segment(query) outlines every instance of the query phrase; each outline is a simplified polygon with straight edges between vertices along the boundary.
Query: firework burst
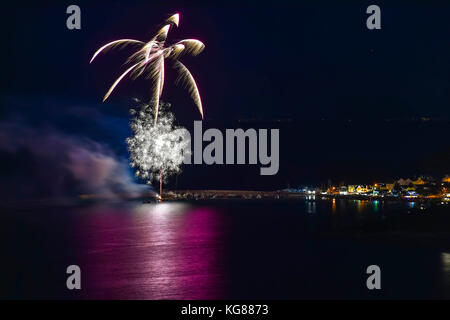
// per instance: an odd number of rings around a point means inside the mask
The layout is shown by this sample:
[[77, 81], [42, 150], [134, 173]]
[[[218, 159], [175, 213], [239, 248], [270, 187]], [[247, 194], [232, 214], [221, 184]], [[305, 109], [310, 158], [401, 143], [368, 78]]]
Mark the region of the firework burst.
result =
[[174, 116], [168, 109], [171, 104], [161, 102], [158, 120], [154, 124], [155, 113], [153, 108], [145, 104], [135, 109], [130, 109], [133, 116], [131, 123], [131, 128], [134, 134], [126, 140], [130, 154], [131, 166], [136, 169], [136, 175], [149, 183], [158, 180], [160, 181], [160, 196], [162, 196], [162, 184], [170, 175], [181, 173], [181, 165], [183, 162], [185, 152], [189, 152], [190, 144], [190, 140], [186, 134], [187, 130], [183, 128], [174, 125]]
[[147, 43], [138, 40], [130, 39], [122, 39], [113, 41], [106, 44], [96, 51], [90, 61], [91, 64], [99, 54], [116, 47], [118, 48], [130, 45], [140, 46], [139, 50], [128, 58], [126, 62], [129, 66], [115, 81], [105, 95], [103, 101], [107, 99], [120, 82], [127, 76], [135, 79], [143, 75], [152, 81], [151, 102], [155, 111], [154, 123], [156, 124], [160, 99], [163, 91], [165, 66], [166, 61], [171, 63], [178, 74], [177, 82], [182, 82], [187, 88], [203, 119], [203, 108], [198, 88], [193, 76], [184, 64], [177, 59], [185, 54], [198, 55], [205, 47], [201, 41], [194, 39], [185, 39], [170, 45], [166, 44], [167, 36], [171, 26], [178, 26], [179, 22], [179, 14], [174, 14], [166, 20], [162, 27], [157, 32]]

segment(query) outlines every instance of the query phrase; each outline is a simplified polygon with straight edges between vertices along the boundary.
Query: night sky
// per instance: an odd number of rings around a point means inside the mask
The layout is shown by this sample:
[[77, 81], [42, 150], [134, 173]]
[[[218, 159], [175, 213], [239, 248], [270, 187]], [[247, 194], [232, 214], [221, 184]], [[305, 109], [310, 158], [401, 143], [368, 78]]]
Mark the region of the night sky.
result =
[[[148, 40], [158, 25], [175, 12], [180, 12], [180, 28], [170, 30], [168, 41], [197, 37], [207, 46], [199, 56], [181, 58], [193, 74], [199, 87], [205, 112], [205, 127], [233, 128], [244, 127], [280, 129], [281, 149], [279, 174], [272, 177], [259, 177], [259, 166], [186, 167], [175, 186], [181, 188], [279, 189], [291, 185], [347, 181], [370, 182], [375, 179], [388, 179], [417, 174], [443, 174], [450, 169], [448, 129], [450, 114], [450, 3], [442, 1], [379, 1], [364, 1], [339, 4], [335, 1], [283, 1], [269, 3], [232, 1], [221, 2], [203, 1], [155, 1], [51, 2], [42, 5], [20, 4], [2, 9], [3, 30], [0, 127], [0, 178], [6, 182], [0, 191], [10, 197], [53, 197], [95, 192], [101, 188], [106, 194], [138, 189], [126, 164], [127, 156], [125, 138], [130, 135], [128, 110], [133, 104], [132, 98], [148, 99], [148, 83], [143, 80], [122, 82], [106, 104], [100, 100], [123, 68], [122, 63], [134, 50], [128, 49], [110, 51], [89, 66], [90, 58], [97, 48], [110, 41], [122, 38]], [[168, 71], [162, 100], [170, 102], [180, 124], [190, 128], [199, 115], [185, 90], [172, 84], [175, 76]], [[67, 30], [65, 9], [71, 4], [78, 4], [81, 9], [81, 30]], [[381, 30], [367, 30], [365, 9], [373, 3], [381, 7]], [[105, 167], [109, 163], [110, 170], [99, 174]], [[83, 150], [88, 154], [80, 160]]]

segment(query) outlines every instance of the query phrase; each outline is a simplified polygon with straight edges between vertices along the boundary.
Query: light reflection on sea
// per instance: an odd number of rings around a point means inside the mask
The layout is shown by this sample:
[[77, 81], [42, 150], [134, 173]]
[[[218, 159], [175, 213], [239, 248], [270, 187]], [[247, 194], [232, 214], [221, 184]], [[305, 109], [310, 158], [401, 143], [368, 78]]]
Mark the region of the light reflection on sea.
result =
[[181, 203], [163, 203], [159, 204], [140, 204], [126, 210], [106, 210], [102, 208], [86, 208], [89, 218], [82, 227], [93, 231], [83, 244], [87, 248], [85, 258], [85, 269], [89, 275], [88, 289], [90, 298], [117, 298], [132, 299], [136, 298], [155, 299], [212, 299], [221, 298], [221, 283], [223, 275], [220, 262], [222, 234], [220, 216], [209, 208], [197, 208]]
[[445, 294], [444, 295], [446, 299], [450, 299], [450, 253], [447, 253], [443, 252], [442, 254], [441, 252], [441, 257], [442, 267], [441, 267], [444, 285], [445, 290]]
[[[30, 298], [117, 299], [221, 299], [383, 298], [450, 298], [449, 211], [442, 207], [424, 207], [420, 202], [413, 206], [404, 202], [334, 199], [324, 199], [312, 196], [305, 200], [285, 201], [225, 201], [165, 202], [158, 204], [146, 204], [131, 202], [65, 207], [51, 207], [2, 213], [0, 217], [0, 247], [3, 253], [0, 274], [0, 297]], [[366, 267], [371, 264], [380, 265], [382, 272], [382, 292], [369, 292], [365, 285]], [[68, 291], [65, 285], [67, 265], [79, 264], [82, 274], [82, 291]]]

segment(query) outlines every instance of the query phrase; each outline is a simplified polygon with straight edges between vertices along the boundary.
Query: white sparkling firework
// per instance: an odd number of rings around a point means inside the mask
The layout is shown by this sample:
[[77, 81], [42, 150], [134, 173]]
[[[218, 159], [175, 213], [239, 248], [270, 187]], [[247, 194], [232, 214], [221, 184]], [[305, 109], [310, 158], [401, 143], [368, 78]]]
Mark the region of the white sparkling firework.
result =
[[188, 149], [190, 141], [186, 139], [184, 128], [174, 126], [174, 115], [167, 110], [171, 105], [161, 102], [158, 119], [155, 125], [154, 120], [154, 109], [147, 105], [142, 106], [139, 111], [132, 109], [133, 118], [131, 122], [131, 127], [134, 135], [126, 140], [130, 154], [131, 167], [136, 168], [136, 175], [149, 183], [161, 179], [164, 181], [170, 176], [181, 172], [181, 166], [184, 158], [183, 151]]
[[152, 95], [151, 102], [155, 112], [155, 116], [154, 121], [157, 122], [159, 102], [162, 94], [164, 83], [164, 72], [165, 60], [173, 62], [174, 68], [179, 74], [177, 81], [183, 82], [187, 88], [203, 119], [203, 109], [198, 87], [190, 71], [177, 59], [184, 54], [198, 55], [205, 47], [201, 41], [194, 39], [187, 39], [179, 41], [171, 45], [166, 45], [166, 40], [170, 27], [174, 25], [178, 27], [179, 19], [179, 14], [174, 14], [166, 20], [164, 24], [149, 42], [145, 43], [141, 41], [132, 39], [120, 39], [106, 44], [96, 51], [90, 61], [90, 64], [101, 53], [109, 49], [116, 47], [122, 47], [128, 45], [138, 45], [142, 47], [128, 59], [126, 63], [131, 65], [115, 81], [105, 95], [103, 101], [107, 99], [119, 83], [127, 76], [133, 79], [143, 75], [152, 80]]

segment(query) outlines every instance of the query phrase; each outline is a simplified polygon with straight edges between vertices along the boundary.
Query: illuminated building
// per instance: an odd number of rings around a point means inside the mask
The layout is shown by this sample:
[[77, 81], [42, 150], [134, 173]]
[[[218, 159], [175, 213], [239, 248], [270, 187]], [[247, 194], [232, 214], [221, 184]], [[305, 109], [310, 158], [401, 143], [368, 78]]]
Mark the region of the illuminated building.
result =
[[420, 177], [416, 180], [411, 182], [415, 185], [424, 185], [425, 183], [425, 181]]
[[413, 181], [410, 179], [404, 179], [402, 178], [398, 180], [397, 183], [401, 186], [406, 186], [412, 183]]
[[359, 194], [365, 193], [369, 192], [369, 189], [365, 186], [359, 185], [358, 187], [357, 185], [356, 192]]
[[348, 193], [348, 188], [345, 186], [341, 186], [339, 189], [339, 194], [342, 195], [347, 195]]

